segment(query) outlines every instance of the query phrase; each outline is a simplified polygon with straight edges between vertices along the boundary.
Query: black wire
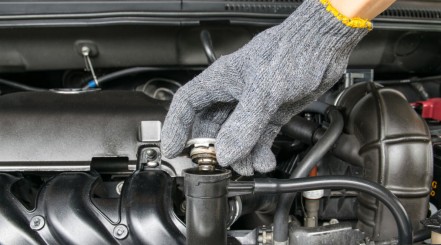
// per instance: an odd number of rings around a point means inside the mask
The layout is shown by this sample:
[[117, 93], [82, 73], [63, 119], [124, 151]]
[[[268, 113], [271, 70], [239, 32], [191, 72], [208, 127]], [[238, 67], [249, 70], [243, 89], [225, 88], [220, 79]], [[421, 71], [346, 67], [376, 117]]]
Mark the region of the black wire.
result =
[[[326, 112], [330, 120], [330, 126], [324, 134], [319, 140], [311, 149], [294, 170], [291, 174], [290, 179], [306, 177], [311, 170], [332, 147], [343, 131], [344, 124], [344, 120], [340, 112], [329, 104], [327, 109], [322, 103], [319, 107], [316, 107], [317, 111]], [[274, 240], [278, 242], [283, 242], [288, 240], [288, 234], [289, 212], [297, 193], [290, 193], [286, 194], [282, 194], [277, 205], [277, 207], [274, 218]]]
[[[393, 216], [397, 224], [399, 240], [399, 244], [413, 244], [412, 231], [412, 225], [407, 213], [400, 201], [393, 193], [383, 186], [374, 182], [359, 178], [343, 176], [327, 176], [323, 177], [314, 177], [291, 179], [254, 179], [254, 193], [288, 193], [321, 189], [345, 189], [359, 191], [372, 195], [384, 204], [389, 210]], [[274, 227], [274, 232], [276, 231], [276, 227]]]
[[441, 80], [441, 75], [438, 75], [436, 76], [423, 77], [421, 78], [415, 77], [406, 79], [396, 80], [382, 80], [374, 81], [377, 83], [384, 85], [391, 85], [406, 84], [420, 82], [428, 82], [432, 81]]
[[[180, 67], [179, 68], [173, 67], [132, 67], [134, 68], [129, 68], [110, 73], [98, 78], [97, 79], [100, 86], [103, 84], [116, 79], [126, 76], [130, 75], [134, 75], [145, 72], [150, 72], [178, 70], [201, 70], [204, 68], [196, 67], [197, 68], [193, 67], [188, 68]], [[90, 88], [88, 84], [83, 87], [83, 89], [88, 89]]]
[[430, 238], [431, 238], [431, 230], [427, 229], [422, 229], [415, 232], [414, 233], [413, 238], [413, 242], [416, 243], [421, 242]]
[[48, 91], [45, 89], [39, 88], [26, 85], [15, 82], [0, 78], [0, 84], [10, 87], [12, 87], [20, 90], [31, 91], [39, 91], [37, 92], [44, 91]]

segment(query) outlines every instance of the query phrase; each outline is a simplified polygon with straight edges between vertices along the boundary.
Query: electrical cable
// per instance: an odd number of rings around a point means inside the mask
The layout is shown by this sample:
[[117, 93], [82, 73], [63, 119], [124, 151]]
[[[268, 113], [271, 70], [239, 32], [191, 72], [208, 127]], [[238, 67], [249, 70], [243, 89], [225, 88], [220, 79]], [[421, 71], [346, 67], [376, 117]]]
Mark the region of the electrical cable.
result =
[[[182, 67], [131, 67], [133, 68], [129, 68], [110, 73], [98, 78], [100, 86], [113, 80], [126, 76], [131, 75], [135, 75], [140, 73], [149, 72], [153, 72], [166, 71], [170, 72], [172, 70], [203, 70], [203, 68], [197, 67], [186, 67], [188, 68]], [[92, 88], [96, 88], [96, 82], [93, 80], [91, 80], [81, 89], [86, 90]]]
[[384, 85], [391, 85], [406, 84], [418, 82], [428, 82], [432, 81], [441, 80], [441, 75], [436, 75], [438, 76], [420, 77], [422, 78], [416, 77], [406, 79], [396, 80], [383, 80], [373, 81], [375, 82]]
[[413, 240], [414, 243], [423, 242], [423, 241], [431, 238], [431, 230], [427, 229], [422, 229], [415, 232], [414, 231]]
[[[291, 174], [289, 179], [307, 177], [312, 168], [315, 166], [332, 147], [342, 133], [344, 125], [344, 120], [342, 115], [335, 107], [328, 105], [326, 109], [324, 108], [325, 104], [321, 104], [320, 106], [314, 107], [315, 110], [323, 112], [327, 111], [327, 114], [330, 120], [330, 126], [323, 135], [301, 161]], [[277, 205], [274, 220], [274, 240], [278, 242], [284, 242], [288, 240], [288, 234], [289, 212], [297, 193], [289, 193], [287, 194], [282, 194]]]
[[47, 91], [47, 89], [38, 88], [36, 87], [30, 86], [15, 82], [0, 78], [0, 84], [10, 87], [15, 88], [20, 90], [29, 91], [34, 91], [38, 92], [43, 91]]

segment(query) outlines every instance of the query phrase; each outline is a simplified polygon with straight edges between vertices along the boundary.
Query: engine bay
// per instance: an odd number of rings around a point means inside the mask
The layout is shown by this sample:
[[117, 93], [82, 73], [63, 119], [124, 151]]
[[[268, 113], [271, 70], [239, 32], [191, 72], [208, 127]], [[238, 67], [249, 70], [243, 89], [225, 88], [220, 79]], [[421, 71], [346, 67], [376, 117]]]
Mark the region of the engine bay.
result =
[[[440, 23], [428, 12], [418, 21], [404, 14], [404, 10], [429, 11], [430, 3], [419, 5], [412, 1], [401, 1], [377, 20], [375, 28], [354, 50], [345, 73], [337, 84], [282, 128], [271, 149], [277, 160], [277, 167], [272, 173], [241, 176], [230, 169], [216, 166], [215, 140], [203, 138], [190, 140], [185, 151], [178, 158], [168, 159], [161, 154], [161, 128], [173, 97], [177, 90], [200, 73], [213, 61], [240, 48], [258, 33], [279, 22], [302, 1], [289, 1], [270, 15], [259, 8], [254, 12], [242, 3], [236, 6], [233, 1], [223, 10], [233, 12], [230, 16], [213, 7], [202, 16], [194, 14], [204, 12], [198, 1], [187, 2], [175, 18], [170, 17], [176, 1], [167, 1], [162, 10], [146, 11], [142, 16], [130, 7], [112, 15], [75, 16], [86, 12], [80, 8], [68, 18], [63, 7], [52, 8], [43, 16], [40, 8], [26, 18], [24, 13], [4, 14], [14, 3], [5, 3], [0, 24], [0, 190], [0, 244], [277, 244], [430, 244], [430, 230], [424, 221], [441, 209], [441, 199], [437, 185], [441, 178], [441, 123], [441, 41]], [[439, 3], [433, 3], [433, 12], [440, 8]], [[139, 3], [138, 10], [151, 7]]]

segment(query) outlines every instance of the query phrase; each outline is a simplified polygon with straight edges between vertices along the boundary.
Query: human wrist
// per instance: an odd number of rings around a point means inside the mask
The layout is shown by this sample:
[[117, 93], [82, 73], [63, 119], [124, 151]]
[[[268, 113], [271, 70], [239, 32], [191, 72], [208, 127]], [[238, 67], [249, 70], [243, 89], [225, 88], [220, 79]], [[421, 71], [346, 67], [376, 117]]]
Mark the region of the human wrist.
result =
[[360, 0], [356, 1], [352, 0], [329, 0], [329, 3], [338, 10], [341, 14], [346, 16], [350, 18], [359, 18], [369, 20], [371, 20], [380, 14], [397, 0]]
[[346, 13], [341, 12], [339, 8], [338, 10], [331, 2], [331, 0], [320, 0], [320, 3], [325, 7], [327, 12], [331, 13], [337, 19], [342, 23], [347, 26], [353, 28], [366, 29], [371, 30], [372, 28], [372, 24], [369, 20], [365, 18], [361, 18], [352, 14], [348, 15], [346, 15]]

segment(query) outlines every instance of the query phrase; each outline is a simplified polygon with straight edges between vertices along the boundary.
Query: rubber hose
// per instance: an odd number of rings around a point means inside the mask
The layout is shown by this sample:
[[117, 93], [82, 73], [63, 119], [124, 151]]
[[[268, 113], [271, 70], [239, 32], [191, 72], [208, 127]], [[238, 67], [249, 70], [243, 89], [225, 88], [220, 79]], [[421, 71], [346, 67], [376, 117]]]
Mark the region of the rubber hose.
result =
[[423, 241], [431, 238], [431, 230], [427, 229], [422, 229], [415, 232], [414, 231], [413, 240], [414, 243], [423, 242]]
[[306, 108], [302, 111], [307, 112], [316, 113], [324, 115], [326, 115], [328, 110], [329, 110], [330, 106], [329, 104], [319, 101], [313, 101], [312, 103], [308, 104]]
[[[317, 165], [319, 161], [332, 147], [343, 131], [344, 124], [344, 120], [340, 112], [335, 108], [328, 105], [328, 109], [325, 110], [321, 107], [321, 111], [326, 111], [330, 120], [330, 126], [324, 134], [311, 149], [294, 170], [289, 179], [307, 177], [312, 168]], [[289, 193], [287, 194], [282, 194], [277, 205], [277, 207], [274, 218], [274, 240], [278, 242], [284, 242], [288, 240], [288, 234], [289, 212], [297, 193]]]
[[36, 92], [44, 91], [48, 91], [45, 89], [39, 88], [26, 85], [11, 81], [3, 79], [0, 78], [0, 84], [11, 87], [22, 90], [27, 91], [38, 91]]
[[[321, 189], [345, 189], [359, 191], [372, 195], [384, 204], [392, 214], [397, 224], [399, 244], [412, 244], [413, 240], [412, 235], [412, 225], [406, 211], [396, 196], [386, 188], [380, 184], [359, 178], [343, 176], [327, 176], [323, 177], [315, 177], [292, 179], [286, 179], [282, 180], [278, 179], [254, 179], [254, 193], [288, 193]], [[278, 229], [274, 226], [274, 232]], [[287, 223], [285, 227], [289, 227]]]

